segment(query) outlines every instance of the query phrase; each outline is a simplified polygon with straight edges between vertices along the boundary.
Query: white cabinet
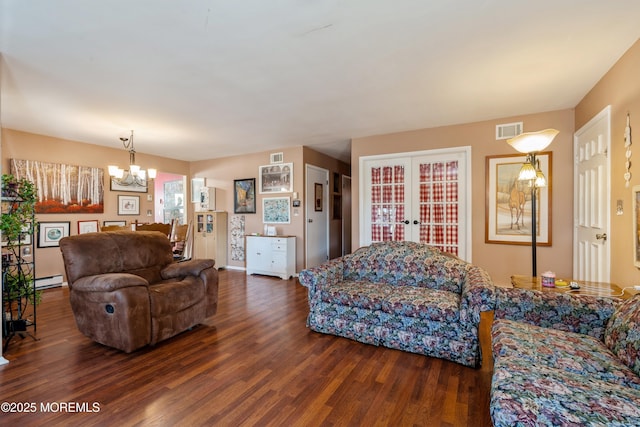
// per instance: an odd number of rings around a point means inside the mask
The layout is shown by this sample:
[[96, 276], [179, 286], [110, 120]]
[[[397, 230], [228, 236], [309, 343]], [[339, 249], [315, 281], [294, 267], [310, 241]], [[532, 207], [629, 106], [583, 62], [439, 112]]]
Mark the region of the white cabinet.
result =
[[278, 276], [285, 280], [295, 275], [296, 261], [295, 256], [296, 252], [295, 243], [295, 236], [246, 236], [246, 274], [260, 274]]
[[214, 259], [216, 269], [227, 267], [227, 212], [209, 211], [207, 212], [196, 212], [194, 218], [194, 239], [193, 258], [208, 259]]

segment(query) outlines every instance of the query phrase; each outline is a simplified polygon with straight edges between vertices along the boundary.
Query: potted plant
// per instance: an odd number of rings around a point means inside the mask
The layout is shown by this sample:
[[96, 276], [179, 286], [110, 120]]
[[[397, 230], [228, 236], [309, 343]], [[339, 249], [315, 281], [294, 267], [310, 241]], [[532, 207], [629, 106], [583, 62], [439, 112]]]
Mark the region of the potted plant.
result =
[[36, 189], [34, 184], [26, 179], [19, 179], [9, 174], [2, 174], [2, 210], [0, 218], [0, 231], [2, 235], [2, 284], [4, 296], [4, 302], [3, 313], [9, 314], [5, 328], [5, 334], [9, 331], [24, 331], [29, 323], [26, 318], [26, 310], [29, 305], [35, 306], [41, 300], [41, 291], [34, 291], [34, 271], [32, 259], [25, 259], [23, 248], [32, 244], [34, 231], [36, 226], [34, 212], [36, 201]]

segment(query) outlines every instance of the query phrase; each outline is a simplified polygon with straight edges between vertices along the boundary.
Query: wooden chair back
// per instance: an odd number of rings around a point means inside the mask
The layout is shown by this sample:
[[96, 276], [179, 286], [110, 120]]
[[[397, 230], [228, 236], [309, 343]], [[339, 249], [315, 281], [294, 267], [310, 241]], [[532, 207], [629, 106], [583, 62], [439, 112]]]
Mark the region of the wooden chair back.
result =
[[171, 224], [159, 223], [152, 223], [148, 224], [136, 223], [136, 231], [160, 231], [169, 238], [171, 234]]
[[123, 226], [112, 225], [108, 226], [104, 226], [100, 227], [100, 231], [104, 232], [107, 231], [131, 231], [131, 227], [129, 226]]

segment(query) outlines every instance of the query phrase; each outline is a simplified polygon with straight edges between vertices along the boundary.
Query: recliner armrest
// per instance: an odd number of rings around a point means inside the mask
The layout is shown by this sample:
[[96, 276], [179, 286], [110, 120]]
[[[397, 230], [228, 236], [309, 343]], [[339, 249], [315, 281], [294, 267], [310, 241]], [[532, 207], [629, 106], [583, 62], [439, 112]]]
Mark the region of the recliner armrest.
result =
[[148, 287], [148, 282], [143, 277], [128, 273], [106, 273], [102, 274], [82, 277], [74, 282], [70, 289], [74, 292], [111, 292], [116, 290], [130, 287], [141, 286]]
[[203, 270], [214, 267], [215, 261], [211, 259], [195, 259], [182, 262], [170, 264], [160, 272], [161, 276], [164, 280], [179, 278], [187, 276], [199, 276]]

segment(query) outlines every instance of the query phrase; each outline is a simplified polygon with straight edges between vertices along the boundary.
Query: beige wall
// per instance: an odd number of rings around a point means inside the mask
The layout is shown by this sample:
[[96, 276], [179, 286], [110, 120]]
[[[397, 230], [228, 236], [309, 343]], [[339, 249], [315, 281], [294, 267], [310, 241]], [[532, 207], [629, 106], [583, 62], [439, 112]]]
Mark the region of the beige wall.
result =
[[[348, 173], [348, 165], [307, 148], [299, 147], [281, 149], [230, 157], [197, 161], [191, 163], [191, 177], [203, 177], [207, 179], [207, 185], [217, 187], [217, 209], [226, 211], [233, 216], [233, 179], [256, 178], [256, 214], [245, 214], [245, 234], [258, 233], [263, 233], [262, 210], [262, 198], [267, 197], [292, 197], [292, 193], [260, 194], [259, 189], [258, 171], [260, 165], [269, 165], [271, 152], [283, 152], [285, 163], [293, 163], [293, 191], [299, 193], [298, 197], [302, 203], [301, 208], [291, 208], [291, 224], [276, 225], [278, 234], [296, 236], [296, 272], [304, 269], [304, 239], [305, 225], [304, 220], [305, 164], [310, 164], [328, 169], [331, 177], [333, 171], [341, 173]], [[341, 227], [331, 220], [330, 240], [331, 252], [334, 253], [334, 247], [338, 247], [341, 237], [336, 231]], [[231, 259], [231, 252], [229, 249], [228, 258], [228, 265], [236, 267], [245, 267], [244, 261], [235, 261]]]
[[[133, 221], [148, 222], [154, 220], [146, 215], [148, 209], [154, 210], [154, 201], [147, 201], [147, 193], [129, 193], [113, 192], [109, 190], [107, 165], [111, 164], [126, 165], [129, 160], [128, 152], [118, 147], [119, 141], [114, 141], [114, 148], [60, 139], [2, 128], [2, 173], [10, 173], [9, 160], [13, 158], [104, 168], [105, 175], [104, 214], [37, 214], [37, 221], [70, 221], [70, 234], [77, 234], [77, 220], [98, 220], [100, 225], [105, 220], [126, 220], [128, 224]], [[59, 248], [35, 248], [36, 274], [38, 278], [65, 273]], [[136, 160], [144, 167], [154, 167], [161, 171], [185, 175], [189, 175], [189, 166], [188, 162], [137, 153]], [[117, 194], [140, 195], [140, 216], [117, 216]], [[152, 188], [149, 193], [153, 196]]]
[[[611, 235], [608, 241], [611, 246], [611, 281], [622, 286], [630, 286], [640, 284], [640, 272], [634, 265], [634, 226], [632, 196], [632, 187], [640, 183], [640, 42], [637, 41], [575, 108], [575, 129], [579, 129], [606, 106], [611, 104], [611, 139], [612, 143], [611, 156]], [[630, 114], [633, 141], [631, 163], [631, 186], [627, 189], [623, 176], [626, 171], [625, 162], [624, 132], [627, 113]], [[621, 215], [616, 214], [616, 200], [622, 200], [625, 212]]]
[[524, 131], [534, 131], [549, 128], [559, 129], [560, 133], [548, 149], [553, 152], [553, 162], [550, 180], [552, 184], [552, 247], [538, 247], [537, 255], [538, 272], [553, 271], [560, 277], [569, 277], [572, 272], [572, 146], [574, 127], [574, 110], [563, 110], [538, 114], [511, 117], [496, 120], [412, 131], [354, 139], [352, 143], [353, 243], [354, 249], [359, 246], [360, 213], [359, 208], [360, 193], [359, 160], [361, 156], [408, 152], [450, 147], [471, 146], [472, 186], [472, 261], [488, 270], [496, 283], [509, 283], [509, 277], [514, 274], [531, 275], [531, 246], [525, 246], [485, 243], [485, 163], [487, 155], [518, 154], [505, 141], [495, 139], [495, 128], [497, 124], [524, 121]]
[[[99, 167], [106, 169], [108, 164], [127, 164], [128, 153], [114, 143], [114, 148], [60, 139], [8, 129], [2, 129], [2, 168], [5, 173], [9, 173], [9, 159], [14, 158]], [[226, 211], [233, 216], [233, 180], [247, 178], [258, 178], [258, 166], [269, 164], [269, 152], [193, 162], [179, 161], [137, 152], [136, 159], [143, 167], [156, 167], [160, 172], [173, 173], [187, 176], [187, 201], [190, 194], [190, 177], [207, 177], [207, 185], [218, 188], [216, 209]], [[297, 272], [304, 268], [304, 164], [308, 163], [328, 169], [332, 178], [334, 172], [349, 175], [349, 165], [302, 146], [272, 151], [283, 152], [285, 162], [294, 164], [294, 188], [303, 204], [300, 208], [292, 208], [292, 220], [290, 224], [277, 225], [277, 233], [296, 236], [297, 256]], [[119, 220], [149, 222], [155, 219], [146, 215], [148, 209], [154, 210], [154, 189], [149, 190], [153, 201], [147, 201], [146, 193], [122, 193], [109, 191], [107, 175], [105, 177], [105, 213], [96, 215], [86, 214], [41, 214], [37, 216], [38, 221], [70, 221], [70, 234], [77, 234], [77, 221], [97, 219], [101, 225], [103, 220]], [[36, 248], [37, 277], [44, 277], [65, 272], [58, 248]], [[141, 215], [136, 217], [117, 215], [117, 194], [141, 195]], [[263, 233], [262, 197], [293, 196], [289, 193], [264, 195], [257, 193], [257, 214], [246, 214], [246, 233]], [[340, 221], [330, 220], [330, 257], [339, 256], [341, 237]], [[244, 267], [244, 261], [231, 261], [231, 250], [228, 250], [229, 266]], [[192, 204], [187, 203], [187, 220], [193, 215]]]
[[[340, 182], [342, 175], [346, 176], [350, 176], [350, 167], [345, 163], [325, 155], [307, 147], [304, 147], [304, 159], [305, 163], [326, 169], [329, 171], [329, 213], [329, 246], [329, 255], [330, 259], [336, 258], [342, 255], [342, 221], [338, 219], [333, 219], [333, 211], [334, 195], [343, 196], [333, 192], [334, 186], [334, 173], [337, 173]], [[337, 183], [340, 187], [341, 182]]]

